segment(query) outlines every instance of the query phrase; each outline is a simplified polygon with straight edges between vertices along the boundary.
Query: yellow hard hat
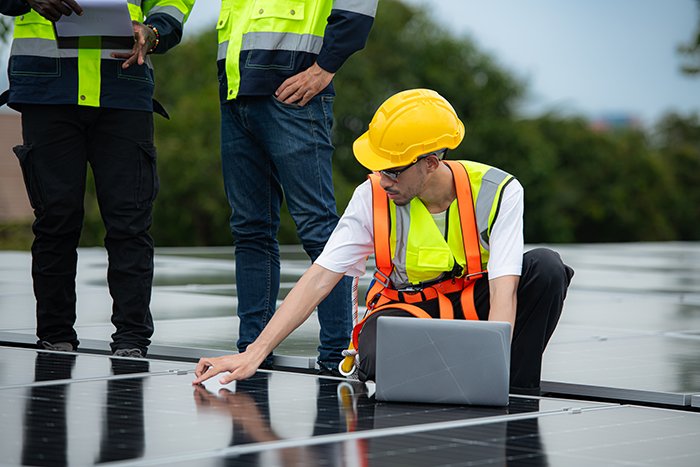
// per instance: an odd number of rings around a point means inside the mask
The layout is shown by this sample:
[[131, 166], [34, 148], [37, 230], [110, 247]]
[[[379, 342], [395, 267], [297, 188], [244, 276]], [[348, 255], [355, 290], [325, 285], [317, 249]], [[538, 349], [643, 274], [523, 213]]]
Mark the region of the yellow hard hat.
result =
[[433, 90], [425, 89], [413, 89], [400, 92], [387, 99], [378, 109], [369, 125], [369, 129], [353, 143], [353, 151], [357, 160], [369, 170], [376, 171], [408, 165], [416, 161], [419, 156], [446, 148], [455, 149], [463, 139], [465, 130], [454, 109], [447, 100]]

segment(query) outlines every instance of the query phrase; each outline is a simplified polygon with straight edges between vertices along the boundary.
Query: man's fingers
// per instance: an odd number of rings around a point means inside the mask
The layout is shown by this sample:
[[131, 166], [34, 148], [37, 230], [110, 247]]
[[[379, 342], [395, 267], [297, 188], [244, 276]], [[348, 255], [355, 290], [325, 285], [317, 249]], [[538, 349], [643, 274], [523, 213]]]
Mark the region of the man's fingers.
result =
[[138, 63], [139, 65], [143, 65], [145, 62], [147, 51], [145, 48], [143, 48], [139, 51], [138, 56]]
[[231, 382], [239, 379], [237, 375], [237, 374], [236, 370], [232, 370], [230, 373], [220, 378], [219, 382], [222, 384], [227, 384]]
[[302, 99], [299, 103], [299, 105], [304, 106], [313, 99], [313, 98], [316, 94], [315, 93], [311, 91], [307, 91], [304, 95]]
[[81, 6], [74, 0], [63, 0], [63, 2], [69, 6], [73, 11], [79, 15], [83, 15], [83, 10]]
[[203, 373], [192, 382], [193, 385], [200, 384], [205, 381], [220, 373], [220, 371], [211, 366]]
[[61, 14], [65, 16], [70, 16], [73, 12], [73, 10], [67, 5], [62, 2], [59, 2], [59, 3], [55, 5], [55, 7], [60, 13]]
[[293, 95], [294, 91], [289, 88], [291, 87], [287, 87], [277, 95], [277, 99], [282, 102], [287, 102], [288, 99]]
[[297, 75], [296, 75], [289, 78], [282, 83], [275, 92], [275, 96], [282, 102], [286, 102], [291, 95], [298, 90], [300, 86], [297, 83]]
[[60, 20], [61, 14], [52, 7], [42, 7], [41, 9], [36, 11], [40, 14], [40, 15], [53, 22], [58, 21], [59, 18]]
[[138, 57], [137, 55], [132, 55], [122, 64], [122, 68], [125, 69], [129, 67], [131, 65], [135, 63]]
[[201, 376], [208, 369], [213, 366], [213, 362], [208, 358], [200, 358], [200, 359], [197, 364], [195, 370], [195, 375], [197, 376]]

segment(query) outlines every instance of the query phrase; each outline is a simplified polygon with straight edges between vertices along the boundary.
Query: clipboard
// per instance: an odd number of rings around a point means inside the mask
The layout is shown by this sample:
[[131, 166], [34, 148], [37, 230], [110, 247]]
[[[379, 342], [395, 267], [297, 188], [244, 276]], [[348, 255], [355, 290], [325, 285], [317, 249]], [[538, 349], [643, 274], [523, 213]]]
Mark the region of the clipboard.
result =
[[58, 49], [73, 49], [84, 48], [118, 50], [132, 50], [134, 43], [134, 35], [132, 23], [127, 4], [127, 0], [78, 0], [84, 15], [80, 16], [74, 13], [69, 16], [63, 16], [57, 21], [53, 23]]

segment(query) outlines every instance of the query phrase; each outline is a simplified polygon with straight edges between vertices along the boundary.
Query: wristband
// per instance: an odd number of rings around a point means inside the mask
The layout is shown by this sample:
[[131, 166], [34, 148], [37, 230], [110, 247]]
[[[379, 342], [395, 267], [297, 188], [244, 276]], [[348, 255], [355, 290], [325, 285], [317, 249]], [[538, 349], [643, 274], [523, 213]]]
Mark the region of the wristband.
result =
[[149, 54], [153, 53], [158, 46], [160, 41], [160, 37], [158, 29], [154, 26], [150, 24], [145, 24], [145, 26], [152, 30], [155, 35], [155, 41], [152, 47], [148, 50], [147, 54]]

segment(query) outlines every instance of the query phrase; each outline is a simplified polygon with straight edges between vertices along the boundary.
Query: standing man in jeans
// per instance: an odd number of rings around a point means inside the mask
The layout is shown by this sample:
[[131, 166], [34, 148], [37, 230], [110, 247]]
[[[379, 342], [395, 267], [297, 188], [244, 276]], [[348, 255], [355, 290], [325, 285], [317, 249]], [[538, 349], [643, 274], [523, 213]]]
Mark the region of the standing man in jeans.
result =
[[116, 356], [142, 357], [146, 354], [153, 331], [150, 303], [153, 272], [153, 242], [148, 232], [152, 219], [152, 205], [157, 193], [156, 151], [153, 142], [153, 111], [165, 112], [153, 101], [154, 73], [148, 53], [163, 53], [180, 42], [184, 22], [192, 8], [194, 0], [128, 0], [128, 10], [133, 24], [134, 42], [132, 50], [117, 52], [104, 47], [99, 37], [80, 37], [77, 48], [58, 49], [53, 24], [63, 16], [83, 14], [80, 0], [0, 0], [0, 13], [16, 17], [9, 66], [10, 91], [0, 95], [0, 105], [7, 103], [22, 114], [23, 144], [14, 148], [21, 166], [28, 195], [34, 211], [32, 258], [32, 273], [36, 307], [38, 345], [46, 350], [75, 351], [80, 343], [75, 330], [77, 249], [83, 222], [87, 164], [91, 166], [94, 176], [98, 203], [106, 231], [105, 244], [109, 259], [107, 279], [113, 301], [112, 322], [116, 329], [112, 337], [111, 350]]
[[[222, 120], [222, 164], [226, 193], [232, 210], [231, 227], [234, 236], [239, 326], [238, 350], [242, 352], [255, 340], [274, 313], [280, 282], [280, 263], [277, 237], [280, 221], [280, 208], [284, 194], [304, 249], [312, 261], [317, 258], [338, 221], [332, 181], [332, 154], [331, 129], [333, 121], [332, 107], [334, 96], [332, 78], [349, 56], [364, 47], [373, 22], [377, 0], [280, 0], [265, 2], [246, 0], [223, 0], [218, 23], [218, 67]], [[322, 372], [334, 372], [348, 343], [352, 325], [351, 278], [346, 278], [340, 282], [317, 308], [321, 328], [318, 364]], [[268, 368], [273, 362], [270, 354], [262, 364]]]

